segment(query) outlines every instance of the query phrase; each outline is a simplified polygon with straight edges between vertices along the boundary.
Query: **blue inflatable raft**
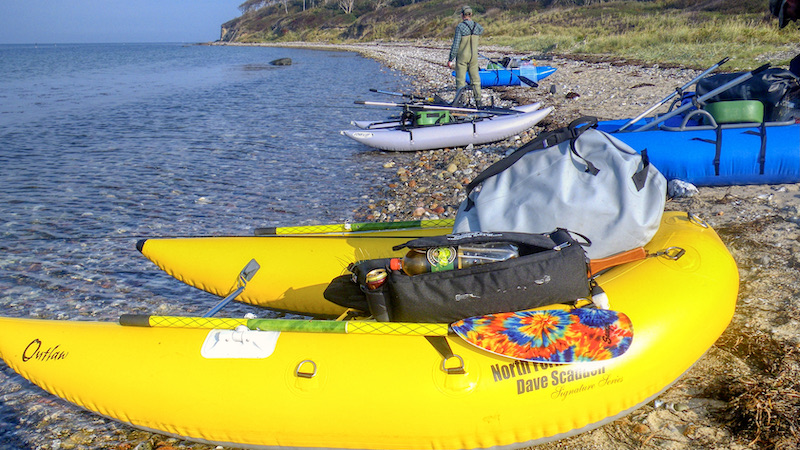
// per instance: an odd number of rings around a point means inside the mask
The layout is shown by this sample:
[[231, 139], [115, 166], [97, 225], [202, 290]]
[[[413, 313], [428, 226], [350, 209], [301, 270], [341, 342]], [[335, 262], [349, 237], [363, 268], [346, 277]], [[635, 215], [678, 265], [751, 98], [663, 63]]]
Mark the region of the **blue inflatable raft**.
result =
[[[558, 69], [548, 66], [531, 66], [524, 65], [517, 68], [482, 68], [479, 72], [482, 87], [505, 86], [521, 86], [520, 75], [536, 83], [554, 73]], [[469, 74], [467, 74], [466, 81], [470, 82]], [[451, 75], [455, 76], [454, 70]]]
[[[600, 122], [599, 129], [610, 133], [639, 152], [646, 149], [650, 161], [668, 179], [678, 179], [702, 186], [757, 184], [776, 184], [800, 182], [800, 125], [794, 121], [778, 122], [707, 125], [697, 124], [684, 126], [667, 123], [646, 131], [617, 131], [626, 121], [625, 120]], [[631, 129], [644, 125], [652, 119], [636, 122]]]
[[[725, 58], [635, 118], [629, 120], [599, 122], [598, 128], [611, 134], [641, 153], [646, 149], [650, 161], [668, 179], [677, 179], [704, 186], [800, 183], [800, 77], [786, 69], [772, 68], [767, 64], [749, 72], [704, 76], [726, 62]], [[644, 117], [674, 97], [674, 101], [668, 113], [650, 118]], [[697, 92], [688, 92], [684, 90], [697, 82]]]

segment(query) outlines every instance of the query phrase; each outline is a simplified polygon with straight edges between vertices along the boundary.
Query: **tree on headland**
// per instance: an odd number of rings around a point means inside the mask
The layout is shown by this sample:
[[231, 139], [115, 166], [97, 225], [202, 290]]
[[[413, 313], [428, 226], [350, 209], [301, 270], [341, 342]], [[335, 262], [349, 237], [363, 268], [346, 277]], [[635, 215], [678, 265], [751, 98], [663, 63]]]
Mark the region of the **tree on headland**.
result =
[[269, 6], [275, 2], [275, 0], [248, 0], [239, 5], [239, 9], [243, 14], [248, 12], [257, 10], [264, 7]]
[[338, 4], [341, 9], [347, 14], [353, 13], [352, 12], [355, 4], [355, 0], [338, 0]]

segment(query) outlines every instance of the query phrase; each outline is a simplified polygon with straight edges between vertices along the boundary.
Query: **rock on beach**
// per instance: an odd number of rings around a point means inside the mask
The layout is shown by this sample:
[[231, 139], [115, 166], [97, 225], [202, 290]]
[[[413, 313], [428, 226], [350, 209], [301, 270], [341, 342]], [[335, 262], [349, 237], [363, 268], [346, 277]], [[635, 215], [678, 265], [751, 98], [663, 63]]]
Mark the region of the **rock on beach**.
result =
[[[642, 448], [693, 449], [800, 448], [800, 307], [800, 184], [743, 186], [702, 187], [690, 196], [668, 199], [666, 210], [689, 211], [706, 220], [719, 234], [735, 258], [740, 271], [740, 290], [735, 318], [718, 342], [677, 382], [650, 404], [596, 430], [536, 448], [555, 449], [637, 449]], [[559, 69], [536, 89], [525, 87], [504, 87], [484, 90], [484, 105], [493, 102], [503, 106], [536, 102], [556, 108], [541, 124], [515, 138], [488, 145], [411, 153], [388, 153], [382, 168], [386, 185], [376, 187], [355, 219], [383, 221], [452, 217], [465, 197], [464, 186], [481, 171], [540, 132], [557, 128], [585, 114], [604, 119], [633, 117], [700, 73], [688, 68], [649, 66], [610, 60], [587, 61], [556, 56], [546, 63]], [[281, 44], [279, 45], [355, 51], [412, 76], [418, 93], [454, 94], [453, 78], [443, 65], [450, 43], [427, 41], [343, 45]], [[489, 57], [516, 56], [510, 48], [485, 46], [481, 52]]]

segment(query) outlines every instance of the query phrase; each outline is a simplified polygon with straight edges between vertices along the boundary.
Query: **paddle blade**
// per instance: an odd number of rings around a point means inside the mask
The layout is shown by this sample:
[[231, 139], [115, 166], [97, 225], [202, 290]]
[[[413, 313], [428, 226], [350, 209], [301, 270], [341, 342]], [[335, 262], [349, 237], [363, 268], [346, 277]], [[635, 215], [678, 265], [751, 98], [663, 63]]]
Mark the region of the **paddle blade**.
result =
[[546, 363], [572, 363], [607, 360], [623, 354], [630, 347], [633, 337], [633, 329], [630, 319], [622, 313], [614, 311], [589, 308], [581, 308], [570, 310], [534, 310], [478, 316], [461, 320], [451, 325], [453, 331], [472, 345], [495, 354], [521, 360]]
[[530, 79], [524, 76], [520, 75], [519, 78], [522, 83], [526, 84], [531, 87], [533, 87], [535, 88], [539, 86], [538, 83], [537, 83]]

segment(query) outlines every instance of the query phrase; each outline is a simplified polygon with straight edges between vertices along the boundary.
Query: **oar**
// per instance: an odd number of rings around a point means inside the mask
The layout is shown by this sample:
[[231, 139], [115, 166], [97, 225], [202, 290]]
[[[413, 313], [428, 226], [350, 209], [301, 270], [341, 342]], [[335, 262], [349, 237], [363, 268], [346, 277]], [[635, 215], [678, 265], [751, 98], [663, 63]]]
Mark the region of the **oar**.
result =
[[237, 283], [238, 285], [237, 289], [227, 296], [208, 311], [203, 317], [210, 317], [217, 313], [225, 306], [243, 292], [248, 281], [250, 281], [255, 274], [260, 269], [260, 265], [253, 258], [241, 271], [238, 277]]
[[[478, 56], [487, 60], [492, 63], [497, 64], [503, 67], [506, 67], [501, 61], [490, 58], [483, 55], [479, 53]], [[491, 70], [493, 69], [488, 69]]]
[[[400, 122], [402, 118], [395, 118], [397, 119], [381, 121], [373, 122], [372, 122], [364, 129], [374, 129], [373, 127], [377, 126], [386, 125], [392, 125], [394, 126], [399, 124], [402, 122]], [[350, 122], [352, 125], [356, 125], [355, 121]]]
[[[768, 63], [752, 71], [746, 73], [715, 89], [696, 99], [697, 103], [702, 103], [706, 100], [732, 88], [750, 79], [756, 74], [761, 72], [769, 68], [770, 64]], [[654, 120], [632, 131], [634, 132], [645, 131], [656, 126], [656, 125], [684, 112], [693, 107], [695, 105], [691, 103], [674, 110], [670, 113], [658, 117]]]
[[421, 99], [411, 94], [407, 94], [396, 92], [382, 90], [371, 88], [370, 87], [369, 91], [372, 92], [390, 95], [394, 96], [398, 96], [410, 98], [415, 99]]
[[180, 328], [234, 329], [242, 325], [252, 330], [269, 331], [321, 333], [396, 335], [423, 336], [446, 336], [450, 333], [448, 324], [357, 321], [312, 320], [286, 319], [247, 319], [163, 316], [127, 314], [120, 317], [120, 324], [126, 326]]
[[294, 235], [317, 234], [340, 233], [348, 233], [372, 231], [401, 230], [408, 230], [434, 228], [451, 228], [454, 224], [454, 219], [425, 219], [425, 220], [382, 222], [346, 223], [319, 225], [284, 227], [268, 227], [256, 228], [253, 233], [257, 236], [275, 236]]
[[511, 109], [494, 108], [486, 109], [477, 109], [439, 105], [435, 105], [412, 103], [376, 102], [372, 101], [354, 101], [355, 104], [371, 106], [396, 107], [401, 107], [413, 110], [430, 110], [451, 111], [469, 113], [500, 114], [504, 115], [519, 114], [523, 112]]
[[413, 100], [429, 101], [430, 102], [434, 101], [433, 97], [428, 98], [411, 94], [408, 94], [397, 92], [388, 91], [371, 88], [368, 91], [377, 93], [403, 97], [405, 98], [409, 98]]
[[727, 62], [730, 58], [726, 57], [710, 67], [699, 75], [670, 94], [657, 103], [653, 105], [633, 119], [631, 119], [616, 131], [622, 131], [669, 101], [677, 95], [696, 83], [701, 79]]
[[420, 336], [445, 336], [454, 333], [478, 348], [502, 356], [534, 362], [563, 363], [606, 360], [623, 354], [631, 344], [633, 333], [631, 321], [627, 316], [619, 312], [589, 308], [570, 309], [534, 310], [478, 316], [458, 321], [451, 325], [441, 324], [390, 322], [278, 319], [231, 319], [136, 315], [123, 315], [118, 322], [124, 326], [214, 329], [235, 329], [241, 325], [253, 330], [288, 332]]

